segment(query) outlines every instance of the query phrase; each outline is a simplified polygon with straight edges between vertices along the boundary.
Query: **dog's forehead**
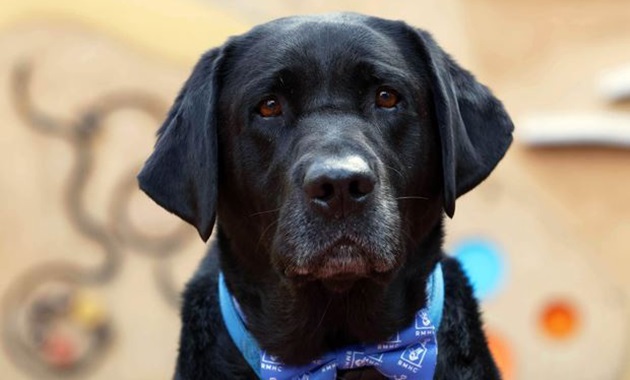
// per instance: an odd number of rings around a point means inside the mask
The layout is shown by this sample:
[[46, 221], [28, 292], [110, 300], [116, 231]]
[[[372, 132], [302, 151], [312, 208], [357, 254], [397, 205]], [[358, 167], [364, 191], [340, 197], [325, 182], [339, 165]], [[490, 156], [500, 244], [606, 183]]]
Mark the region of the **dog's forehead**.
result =
[[261, 73], [271, 74], [270, 71], [278, 71], [283, 68], [293, 68], [316, 75], [318, 71], [350, 70], [360, 62], [386, 66], [396, 69], [406, 70], [405, 57], [390, 34], [385, 32], [388, 28], [392, 29], [400, 24], [390, 21], [377, 19], [379, 22], [370, 22], [371, 19], [364, 16], [344, 13], [331, 15], [294, 17], [277, 20], [257, 27], [245, 35], [236, 38], [233, 42], [240, 58], [232, 66], [232, 72], [241, 79], [259, 77]]
[[380, 51], [387, 53], [394, 54], [396, 50], [392, 42], [376, 25], [396, 24], [392, 21], [380, 19], [376, 22], [365, 16], [345, 13], [310, 16], [299, 16], [276, 20], [260, 26], [252, 30], [252, 34], [260, 37], [262, 43], [267, 42], [277, 48], [279, 52], [290, 53], [305, 48], [318, 48], [324, 51], [328, 49], [345, 49], [349, 50], [358, 49], [365, 53]]

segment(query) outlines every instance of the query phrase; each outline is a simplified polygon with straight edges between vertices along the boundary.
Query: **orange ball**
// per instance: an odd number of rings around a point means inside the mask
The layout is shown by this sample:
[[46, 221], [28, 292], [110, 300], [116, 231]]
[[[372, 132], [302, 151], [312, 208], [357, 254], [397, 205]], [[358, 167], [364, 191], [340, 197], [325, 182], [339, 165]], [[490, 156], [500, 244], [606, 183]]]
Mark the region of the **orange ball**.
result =
[[555, 339], [566, 339], [572, 337], [577, 333], [579, 326], [579, 317], [578, 312], [572, 304], [562, 301], [555, 301], [547, 305], [542, 312], [540, 322], [543, 332], [549, 337]]

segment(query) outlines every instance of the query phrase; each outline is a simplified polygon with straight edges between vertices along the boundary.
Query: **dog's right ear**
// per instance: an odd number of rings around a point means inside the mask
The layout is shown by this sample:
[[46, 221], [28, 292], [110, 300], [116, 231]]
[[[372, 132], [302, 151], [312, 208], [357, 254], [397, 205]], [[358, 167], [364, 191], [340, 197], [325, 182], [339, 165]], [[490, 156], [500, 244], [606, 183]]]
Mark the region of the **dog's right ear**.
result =
[[502, 104], [487, 87], [478, 82], [471, 73], [459, 66], [435, 41], [430, 34], [422, 30], [407, 27], [409, 32], [414, 35], [424, 59], [424, 63], [428, 66], [442, 150], [442, 157], [444, 192], [444, 210], [449, 217], [453, 217], [456, 199], [476, 186], [486, 178], [502, 158], [511, 144], [514, 125]]
[[146, 162], [138, 176], [140, 188], [162, 207], [196, 227], [201, 237], [205, 242], [210, 237], [214, 223], [217, 194], [217, 176], [218, 166], [216, 105], [218, 96], [217, 66], [221, 58], [221, 49], [215, 49], [204, 54], [196, 65], [191, 75], [184, 85], [171, 108], [166, 119], [158, 132], [158, 138], [153, 152]]

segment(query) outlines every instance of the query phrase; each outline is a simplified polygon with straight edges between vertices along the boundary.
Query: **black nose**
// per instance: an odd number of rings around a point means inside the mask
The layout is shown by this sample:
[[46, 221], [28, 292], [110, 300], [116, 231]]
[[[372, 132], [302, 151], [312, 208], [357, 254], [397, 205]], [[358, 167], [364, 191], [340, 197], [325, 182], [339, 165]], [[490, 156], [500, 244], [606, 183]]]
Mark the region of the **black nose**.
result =
[[317, 211], [328, 217], [341, 218], [361, 210], [370, 198], [376, 183], [376, 177], [365, 160], [358, 156], [349, 156], [340, 158], [329, 158], [317, 159], [307, 167], [303, 184], [303, 189], [312, 207]]

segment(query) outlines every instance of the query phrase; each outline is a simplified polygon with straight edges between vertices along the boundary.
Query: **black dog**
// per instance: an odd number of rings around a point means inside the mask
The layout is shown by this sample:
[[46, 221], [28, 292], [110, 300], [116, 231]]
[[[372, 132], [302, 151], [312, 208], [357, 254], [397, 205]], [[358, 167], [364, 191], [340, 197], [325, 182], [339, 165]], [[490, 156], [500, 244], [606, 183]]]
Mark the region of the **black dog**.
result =
[[[287, 366], [301, 365], [348, 345], [382, 342], [410, 324], [427, 301], [427, 280], [440, 262], [444, 277], [444, 309], [437, 337], [439, 347], [435, 379], [491, 379], [500, 377], [486, 344], [477, 307], [468, 282], [458, 263], [442, 253], [443, 215], [453, 216], [456, 198], [478, 185], [493, 169], [511, 144], [513, 126], [501, 103], [467, 71], [458, 66], [427, 33], [399, 22], [352, 14], [286, 18], [267, 23], [206, 53], [195, 67], [160, 130], [155, 150], [139, 176], [140, 186], [154, 201], [196, 227], [204, 241], [210, 237], [217, 214], [217, 239], [184, 293], [183, 320], [176, 379], [249, 379], [257, 376], [229, 335], [219, 306], [217, 284], [220, 271], [256, 344]], [[338, 370], [338, 378], [383, 378], [374, 368]]]

